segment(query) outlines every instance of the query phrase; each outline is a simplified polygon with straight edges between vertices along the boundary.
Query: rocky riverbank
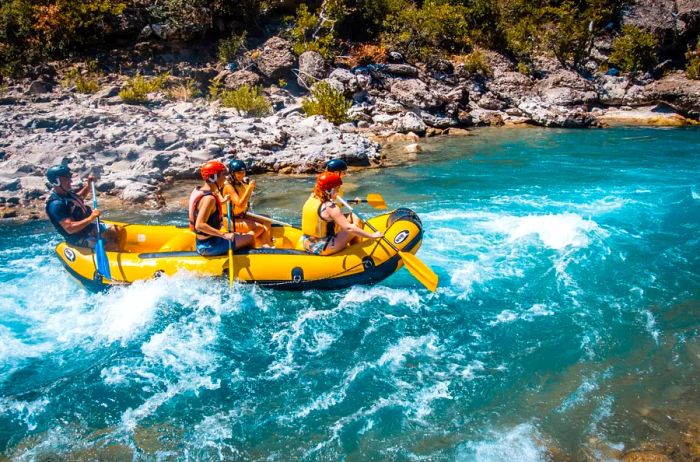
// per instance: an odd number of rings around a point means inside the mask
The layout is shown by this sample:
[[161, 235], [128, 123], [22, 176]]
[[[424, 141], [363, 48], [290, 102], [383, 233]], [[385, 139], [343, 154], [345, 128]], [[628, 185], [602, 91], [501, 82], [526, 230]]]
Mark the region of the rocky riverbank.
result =
[[[687, 79], [682, 71], [668, 72], [656, 81], [651, 74], [641, 77], [602, 75], [587, 76], [562, 67], [554, 60], [541, 59], [536, 70], [528, 75], [518, 72], [515, 62], [500, 54], [483, 50], [489, 72], [474, 73], [458, 62], [438, 61], [430, 65], [410, 65], [395, 53], [389, 62], [352, 68], [330, 67], [316, 52], [306, 52], [296, 59], [289, 43], [275, 36], [261, 45], [249, 69], [233, 71], [208, 65], [188, 69], [187, 75], [198, 75], [200, 88], [219, 80], [225, 88], [234, 89], [244, 84], [265, 84], [265, 93], [274, 106], [274, 115], [262, 118], [247, 117], [204, 98], [180, 102], [168, 101], [163, 93], [152, 95], [150, 103], [140, 105], [124, 104], [117, 94], [126, 77], [116, 72], [102, 77], [100, 91], [89, 96], [57, 84], [57, 71], [50, 69], [36, 79], [9, 85], [0, 99], [0, 217], [42, 217], [41, 206], [47, 193], [43, 172], [51, 165], [67, 162], [79, 176], [92, 172], [100, 176], [99, 189], [103, 194], [126, 203], [158, 208], [166, 203], [161, 191], [174, 181], [196, 178], [196, 169], [204, 160], [238, 158], [246, 161], [254, 172], [307, 173], [319, 171], [327, 160], [339, 156], [355, 166], [376, 166], [382, 163], [382, 143], [401, 141], [408, 143], [406, 149], [418, 151], [421, 138], [447, 134], [464, 134], [469, 127], [525, 124], [552, 127], [594, 127], [614, 123], [673, 125], [696, 123], [700, 115], [700, 81]], [[319, 116], [305, 118], [300, 109], [306, 86], [323, 79], [353, 102], [349, 112], [352, 122], [336, 126]], [[166, 53], [155, 53], [137, 66], [137, 71], [156, 74], [174, 68], [173, 62], [184, 62], [185, 57]], [[187, 77], [173, 73], [170, 84], [183, 83]], [[293, 81], [285, 88], [273, 83], [286, 76]]]

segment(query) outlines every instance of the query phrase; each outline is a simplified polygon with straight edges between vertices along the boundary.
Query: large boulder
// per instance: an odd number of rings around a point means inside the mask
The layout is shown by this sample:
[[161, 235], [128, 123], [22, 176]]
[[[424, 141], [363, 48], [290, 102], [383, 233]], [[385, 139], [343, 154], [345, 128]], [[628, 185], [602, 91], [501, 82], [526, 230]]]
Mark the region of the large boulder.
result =
[[555, 105], [566, 106], [573, 106], [592, 103], [598, 101], [598, 96], [595, 90], [595, 85], [578, 74], [572, 71], [563, 69], [559, 69], [550, 74], [548, 77], [536, 83], [533, 90], [541, 97], [544, 102]]
[[427, 127], [425, 123], [419, 116], [412, 112], [408, 112], [394, 122], [394, 126], [395, 130], [399, 133], [407, 133], [412, 132], [420, 135], [421, 134], [425, 133]]
[[696, 0], [680, 0], [676, 1], [660, 0], [636, 0], [623, 12], [623, 24], [630, 24], [648, 30], [657, 36], [663, 53], [683, 52], [691, 40], [696, 37], [700, 26], [700, 2]]
[[611, 106], [614, 105], [621, 105], [626, 103], [625, 99], [626, 97], [627, 91], [632, 85], [632, 83], [628, 77], [622, 77], [607, 75], [601, 75], [596, 80], [596, 89], [601, 103]]
[[700, 119], [700, 81], [696, 80], [688, 79], [683, 71], [679, 71], [667, 75], [661, 79], [650, 84], [644, 87], [642, 99], [646, 102], [663, 102], [682, 113], [697, 120]]
[[259, 56], [255, 59], [255, 63], [259, 71], [269, 80], [275, 80], [283, 77], [287, 75], [295, 63], [295, 57], [293, 53], [289, 42], [279, 37], [273, 37], [266, 41], [261, 50]]
[[551, 105], [542, 101], [538, 98], [530, 98], [517, 105], [519, 109], [538, 125], [549, 127], [578, 128], [593, 126], [596, 122], [595, 117], [589, 112], [580, 107], [571, 108], [562, 106]]
[[315, 51], [306, 51], [299, 56], [299, 74], [297, 80], [299, 85], [305, 88], [310, 88], [315, 83], [325, 77], [326, 73], [326, 64], [322, 55]]
[[391, 86], [390, 92], [396, 100], [408, 108], [413, 109], [434, 109], [443, 105], [444, 101], [423, 82], [417, 79], [408, 79], [404, 80], [396, 80]]
[[361, 89], [355, 74], [348, 70], [341, 68], [337, 68], [332, 71], [328, 77], [327, 80], [331, 86], [339, 90], [341, 90], [348, 96], [352, 95]]
[[486, 84], [488, 90], [497, 98], [505, 102], [511, 106], [516, 106], [529, 97], [534, 83], [530, 77], [517, 72], [506, 71], [495, 75], [493, 79]]
[[245, 85], [254, 86], [262, 84], [262, 77], [257, 73], [247, 70], [239, 70], [228, 74], [224, 77], [224, 86], [226, 89], [233, 90]]

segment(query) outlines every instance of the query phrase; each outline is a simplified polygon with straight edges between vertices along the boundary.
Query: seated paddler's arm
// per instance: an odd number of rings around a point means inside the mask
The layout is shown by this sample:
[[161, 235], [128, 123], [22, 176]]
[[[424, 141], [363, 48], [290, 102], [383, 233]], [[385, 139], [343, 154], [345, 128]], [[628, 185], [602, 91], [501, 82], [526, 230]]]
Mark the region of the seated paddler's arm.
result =
[[87, 196], [91, 191], [91, 185], [95, 180], [95, 176], [93, 175], [89, 175], [86, 182], [83, 186], [76, 194], [82, 198], [85, 199]]
[[352, 234], [367, 238], [380, 238], [384, 235], [381, 232], [369, 233], [356, 225], [348, 221], [346, 217], [341, 212], [339, 206], [331, 206], [326, 209], [329, 215], [340, 228]]
[[74, 234], [80, 232], [92, 223], [94, 219], [100, 216], [100, 210], [93, 210], [89, 216], [81, 220], [75, 221], [70, 218], [66, 218], [58, 223], [64, 228], [64, 230], [70, 234]]

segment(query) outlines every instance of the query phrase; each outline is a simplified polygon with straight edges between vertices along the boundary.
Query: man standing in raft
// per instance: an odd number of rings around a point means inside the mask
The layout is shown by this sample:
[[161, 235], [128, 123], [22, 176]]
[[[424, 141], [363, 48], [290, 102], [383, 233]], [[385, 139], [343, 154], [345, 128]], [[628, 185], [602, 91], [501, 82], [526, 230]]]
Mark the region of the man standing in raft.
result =
[[220, 196], [227, 174], [226, 166], [222, 163], [217, 161], [208, 161], [200, 169], [201, 176], [204, 181], [203, 185], [195, 188], [192, 192], [189, 199], [189, 220], [190, 230], [196, 233], [196, 249], [199, 254], [205, 256], [215, 256], [227, 254], [229, 247], [229, 241], [233, 241], [236, 249], [252, 246], [253, 236], [249, 234], [235, 234], [234, 240], [234, 233], [226, 233], [221, 231], [223, 219], [222, 206]]
[[[46, 175], [51, 187], [51, 194], [46, 203], [46, 213], [54, 227], [64, 238], [69, 245], [80, 247], [95, 248], [97, 241], [97, 226], [93, 221], [101, 215], [99, 210], [93, 210], [84, 203], [95, 177], [89, 176], [86, 184], [75, 193], [72, 189], [72, 173], [67, 165], [58, 165], [49, 168]], [[115, 225], [106, 226], [102, 224], [100, 230], [108, 248], [116, 246], [118, 239], [118, 229]]]
[[233, 214], [235, 221], [235, 231], [245, 233], [252, 232], [254, 236], [255, 247], [268, 247], [272, 244], [271, 235], [271, 225], [268, 223], [263, 223], [245, 214], [249, 208], [249, 202], [256, 185], [256, 180], [249, 180], [246, 176], [246, 166], [243, 161], [234, 159], [229, 162], [229, 170], [230, 176], [224, 185], [223, 192], [224, 198], [228, 198], [231, 202]]
[[375, 239], [383, 237], [382, 233], [378, 231], [371, 234], [362, 229], [362, 222], [358, 220], [359, 226], [349, 221], [342, 213], [334, 201], [342, 184], [341, 176], [334, 172], [325, 172], [318, 176], [314, 190], [312, 194], [303, 206], [302, 215], [302, 245], [307, 252], [318, 255], [330, 255], [341, 251], [354, 240], [360, 237]]

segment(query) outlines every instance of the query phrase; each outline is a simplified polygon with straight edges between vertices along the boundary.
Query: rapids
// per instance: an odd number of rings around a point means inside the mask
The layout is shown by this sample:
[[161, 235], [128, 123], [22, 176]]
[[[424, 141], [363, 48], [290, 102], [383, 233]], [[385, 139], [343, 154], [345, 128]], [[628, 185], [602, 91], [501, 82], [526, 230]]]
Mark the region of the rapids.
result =
[[[425, 141], [422, 154], [397, 160], [399, 166], [350, 173], [346, 196], [381, 193], [391, 207], [408, 206], [419, 214], [427, 231], [418, 256], [441, 276], [440, 288], [431, 295], [403, 269], [379, 285], [328, 292], [288, 293], [239, 284], [230, 292], [227, 281], [198, 279], [185, 273], [99, 294], [86, 293], [66, 274], [52, 250], [59, 240], [47, 221], [0, 225], [0, 453], [13, 460], [83, 459], [154, 460], [382, 460], [531, 461], [573, 458], [609, 459], [646, 442], [672, 441], [700, 414], [700, 136], [699, 129], [616, 128], [603, 130], [485, 129], [470, 137]], [[311, 178], [261, 177], [255, 209], [295, 223], [311, 184]], [[185, 213], [108, 211], [107, 218], [164, 223], [185, 223]]]

